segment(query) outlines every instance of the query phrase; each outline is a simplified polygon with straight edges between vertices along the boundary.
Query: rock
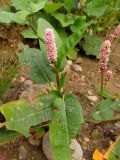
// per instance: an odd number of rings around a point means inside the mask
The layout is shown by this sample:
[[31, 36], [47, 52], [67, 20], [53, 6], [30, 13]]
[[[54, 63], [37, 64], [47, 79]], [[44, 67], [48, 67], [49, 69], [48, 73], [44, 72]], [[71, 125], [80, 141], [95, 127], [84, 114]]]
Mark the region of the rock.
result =
[[28, 140], [29, 143], [34, 146], [40, 146], [42, 142], [42, 141], [41, 137], [40, 139], [35, 139], [31, 136]]
[[73, 64], [72, 67], [75, 72], [82, 72], [82, 67], [76, 64]]
[[[82, 149], [80, 145], [77, 141], [78, 140], [74, 139], [72, 140], [71, 141], [70, 147], [73, 151], [72, 160], [83, 160], [83, 153]], [[43, 151], [48, 160], [54, 160], [52, 158], [52, 154], [50, 144], [49, 136], [49, 132], [47, 132], [44, 137], [43, 140], [42, 145]]]
[[49, 86], [47, 85], [43, 85], [33, 84], [32, 86], [28, 88], [24, 91], [23, 91], [19, 97], [21, 99], [25, 99], [29, 102], [32, 103], [30, 102], [34, 102], [34, 100], [38, 97], [40, 93], [43, 93], [47, 95], [48, 94]]
[[89, 138], [85, 137], [84, 136], [84, 141], [89, 142], [90, 141]]
[[27, 152], [24, 146], [22, 144], [19, 148], [19, 152], [18, 150], [19, 154], [19, 160], [26, 160], [27, 156]]
[[81, 57], [78, 57], [76, 61], [74, 62], [77, 64], [81, 64], [83, 60]]
[[120, 122], [115, 123], [115, 126], [118, 128], [120, 128]]
[[73, 60], [67, 60], [67, 64], [70, 66], [71, 66], [73, 62], [71, 61]]
[[93, 91], [89, 90], [87, 91], [88, 95], [92, 96], [92, 92]]
[[92, 102], [96, 103], [98, 101], [98, 97], [96, 96], [87, 96], [87, 99]]
[[32, 81], [28, 79], [28, 81], [27, 79], [24, 83], [24, 86], [29, 87], [33, 85], [33, 82]]
[[52, 160], [52, 155], [50, 143], [49, 136], [49, 132], [47, 132], [43, 138], [42, 147], [44, 153], [48, 160]]
[[80, 145], [77, 141], [76, 139], [72, 139], [71, 142], [70, 147], [73, 151], [72, 160], [83, 160], [83, 151]]
[[26, 80], [25, 79], [22, 75], [22, 77], [20, 77], [20, 83], [22, 83]]

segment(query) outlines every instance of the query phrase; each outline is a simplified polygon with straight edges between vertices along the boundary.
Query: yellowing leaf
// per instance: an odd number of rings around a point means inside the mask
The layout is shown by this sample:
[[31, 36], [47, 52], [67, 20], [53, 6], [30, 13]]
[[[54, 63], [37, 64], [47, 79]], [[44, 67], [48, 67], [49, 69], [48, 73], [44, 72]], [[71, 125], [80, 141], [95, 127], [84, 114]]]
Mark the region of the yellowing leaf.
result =
[[93, 155], [93, 160], [104, 160], [103, 155], [103, 153], [102, 155], [98, 149], [96, 149]]

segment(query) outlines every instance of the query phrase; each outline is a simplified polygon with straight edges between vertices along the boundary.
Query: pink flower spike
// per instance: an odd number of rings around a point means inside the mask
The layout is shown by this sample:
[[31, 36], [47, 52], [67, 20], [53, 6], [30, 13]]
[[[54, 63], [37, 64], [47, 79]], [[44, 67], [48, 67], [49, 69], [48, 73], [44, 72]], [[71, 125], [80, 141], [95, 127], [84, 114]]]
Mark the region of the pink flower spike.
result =
[[118, 37], [113, 34], [110, 34], [108, 38], [108, 39], [111, 43]]
[[48, 56], [48, 60], [53, 63], [55, 63], [57, 60], [57, 49], [55, 40], [55, 36], [53, 30], [49, 28], [48, 27], [45, 31], [45, 44], [47, 51]]
[[110, 50], [111, 44], [109, 40], [105, 40], [102, 45], [101, 48], [100, 52], [104, 52], [105, 54], [109, 54], [110, 52]]
[[109, 84], [108, 83], [110, 79], [113, 75], [113, 74], [111, 70], [108, 70], [105, 74], [105, 84]]
[[107, 70], [108, 66], [109, 56], [111, 44], [109, 40], [105, 40], [102, 45], [100, 51], [100, 57], [99, 55], [100, 61], [100, 70], [101, 72]]

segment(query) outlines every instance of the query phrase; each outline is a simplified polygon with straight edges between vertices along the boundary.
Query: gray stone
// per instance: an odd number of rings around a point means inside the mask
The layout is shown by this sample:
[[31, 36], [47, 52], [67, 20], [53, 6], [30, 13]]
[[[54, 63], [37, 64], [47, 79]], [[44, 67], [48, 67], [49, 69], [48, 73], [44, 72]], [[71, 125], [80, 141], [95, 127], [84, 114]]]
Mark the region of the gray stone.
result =
[[82, 72], [82, 67], [76, 64], [73, 64], [72, 67], [75, 72]]
[[19, 151], [19, 160], [26, 160], [27, 156], [27, 151], [23, 145], [22, 144], [19, 148], [18, 153]]
[[24, 87], [25, 86], [29, 87], [33, 85], [33, 82], [32, 81], [28, 79], [28, 81], [27, 79], [24, 83]]
[[48, 160], [52, 160], [52, 154], [51, 149], [49, 136], [49, 132], [47, 132], [43, 138], [42, 147], [43, 151], [45, 155]]
[[[73, 151], [72, 160], [83, 160], [83, 151], [80, 145], [77, 141], [76, 139], [72, 139], [71, 142], [70, 147]], [[54, 160], [52, 158], [52, 154], [50, 144], [49, 136], [49, 132], [47, 132], [44, 137], [43, 140], [42, 145], [43, 151], [48, 160]]]
[[77, 141], [76, 139], [72, 139], [71, 142], [70, 147], [73, 151], [72, 160], [83, 160], [83, 151], [80, 145]]
[[96, 96], [87, 96], [87, 99], [92, 102], [96, 103], [98, 101], [98, 97]]
[[28, 140], [29, 143], [34, 146], [40, 146], [42, 142], [42, 141], [41, 137], [40, 139], [35, 139], [31, 136]]

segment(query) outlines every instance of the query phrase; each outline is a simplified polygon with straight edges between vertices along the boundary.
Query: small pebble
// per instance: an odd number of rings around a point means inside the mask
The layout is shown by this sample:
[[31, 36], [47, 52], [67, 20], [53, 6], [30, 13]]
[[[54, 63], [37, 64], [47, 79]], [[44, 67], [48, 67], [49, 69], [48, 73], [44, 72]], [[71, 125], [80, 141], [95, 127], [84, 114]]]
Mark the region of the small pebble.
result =
[[89, 138], [85, 137], [84, 136], [84, 141], [89, 142]]
[[87, 96], [87, 99], [92, 102], [96, 103], [98, 101], [98, 97], [96, 96]]
[[19, 148], [19, 152], [18, 150], [19, 154], [19, 160], [26, 160], [27, 154], [27, 152], [24, 146], [22, 144]]
[[115, 126], [118, 128], [120, 128], [120, 122], [115, 123]]
[[92, 96], [92, 92], [93, 91], [89, 90], [87, 92], [89, 96]]
[[22, 76], [20, 79], [20, 83], [23, 83], [25, 80], [26, 79]]
[[73, 62], [71, 61], [73, 60], [68, 60], [67, 63], [70, 67], [71, 66]]
[[34, 146], [40, 146], [42, 142], [42, 139], [35, 139], [32, 137], [31, 136], [28, 140], [29, 143]]
[[76, 64], [73, 64], [72, 67], [75, 72], [82, 72], [82, 67]]
[[25, 86], [29, 87], [33, 85], [33, 82], [31, 80], [27, 80], [24, 82], [24, 86]]
[[[73, 151], [72, 158], [72, 160], [83, 160], [83, 151], [79, 143], [78, 143], [76, 139], [72, 139], [71, 142], [70, 147]], [[51, 152], [50, 144], [49, 137], [49, 132], [47, 132], [44, 137], [43, 140], [42, 146], [43, 150], [43, 151], [48, 160], [53, 160]]]

